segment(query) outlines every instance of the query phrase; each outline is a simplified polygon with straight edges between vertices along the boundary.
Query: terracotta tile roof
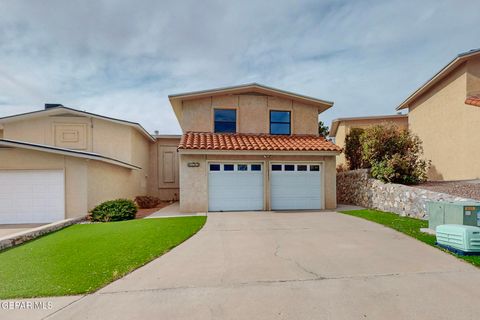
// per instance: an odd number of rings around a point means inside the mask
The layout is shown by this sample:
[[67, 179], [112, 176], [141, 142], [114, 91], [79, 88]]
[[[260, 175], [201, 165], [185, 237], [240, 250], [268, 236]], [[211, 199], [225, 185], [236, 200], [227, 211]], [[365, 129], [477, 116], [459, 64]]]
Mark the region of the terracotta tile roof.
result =
[[466, 98], [465, 103], [466, 104], [474, 106], [480, 106], [480, 95], [473, 95], [475, 96], [470, 96]]
[[183, 149], [214, 150], [246, 150], [281, 151], [341, 151], [340, 147], [326, 140], [322, 137], [311, 135], [294, 135], [290, 136], [259, 134], [228, 134], [197, 132], [188, 132], [183, 135], [178, 148]]

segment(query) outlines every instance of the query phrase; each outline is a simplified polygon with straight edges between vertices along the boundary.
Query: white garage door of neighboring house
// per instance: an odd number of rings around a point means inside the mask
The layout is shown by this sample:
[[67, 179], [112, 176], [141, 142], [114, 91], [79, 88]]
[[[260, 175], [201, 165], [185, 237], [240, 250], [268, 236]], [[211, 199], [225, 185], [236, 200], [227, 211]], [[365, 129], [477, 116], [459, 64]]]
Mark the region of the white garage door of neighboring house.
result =
[[319, 164], [299, 164], [286, 163], [282, 164], [270, 164], [270, 180], [271, 204], [272, 210], [308, 209], [321, 209], [323, 197], [322, 180], [322, 166]]
[[208, 163], [208, 170], [209, 211], [236, 211], [259, 210], [263, 210], [263, 164], [259, 163]]
[[64, 219], [65, 204], [64, 201], [64, 172], [61, 170], [0, 170], [0, 224], [39, 223], [43, 223], [52, 222]]

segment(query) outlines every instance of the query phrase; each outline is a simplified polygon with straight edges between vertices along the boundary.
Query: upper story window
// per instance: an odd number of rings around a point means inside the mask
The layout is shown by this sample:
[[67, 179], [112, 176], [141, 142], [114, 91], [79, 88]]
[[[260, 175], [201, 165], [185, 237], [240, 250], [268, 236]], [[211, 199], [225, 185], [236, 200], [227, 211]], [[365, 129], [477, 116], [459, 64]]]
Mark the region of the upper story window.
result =
[[236, 133], [236, 109], [214, 109], [214, 133]]
[[279, 135], [290, 135], [291, 133], [291, 112], [289, 111], [270, 111], [270, 134]]

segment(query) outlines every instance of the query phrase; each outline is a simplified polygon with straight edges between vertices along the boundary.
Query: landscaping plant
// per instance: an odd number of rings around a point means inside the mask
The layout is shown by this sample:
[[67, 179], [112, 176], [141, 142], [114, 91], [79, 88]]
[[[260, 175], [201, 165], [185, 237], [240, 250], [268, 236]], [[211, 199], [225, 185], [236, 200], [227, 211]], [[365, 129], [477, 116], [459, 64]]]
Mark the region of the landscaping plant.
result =
[[362, 146], [360, 141], [360, 137], [364, 130], [360, 128], [352, 128], [345, 138], [345, 148], [344, 152], [348, 165], [348, 170], [354, 170], [368, 167], [368, 163], [363, 160], [362, 151]]
[[430, 162], [421, 158], [423, 154], [422, 142], [418, 137], [406, 130], [400, 130], [395, 124], [384, 124], [368, 127], [360, 136], [362, 159], [368, 164], [371, 169], [371, 176], [384, 182], [408, 184], [417, 184], [426, 180], [427, 176], [427, 172]]
[[134, 219], [137, 212], [137, 208], [135, 204], [132, 200], [124, 199], [113, 200], [104, 202], [96, 207], [91, 211], [90, 220], [100, 222], [121, 221]]
[[135, 199], [135, 203], [137, 204], [139, 208], [144, 209], [154, 208], [158, 206], [161, 202], [161, 201], [158, 197], [150, 196], [137, 196]]

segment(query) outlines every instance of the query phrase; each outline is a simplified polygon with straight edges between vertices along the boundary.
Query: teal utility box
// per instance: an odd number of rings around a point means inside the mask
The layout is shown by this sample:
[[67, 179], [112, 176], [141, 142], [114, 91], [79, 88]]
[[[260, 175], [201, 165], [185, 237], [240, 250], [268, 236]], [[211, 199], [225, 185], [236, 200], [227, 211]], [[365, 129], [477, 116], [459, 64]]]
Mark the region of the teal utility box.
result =
[[427, 211], [429, 218], [429, 228], [433, 230], [440, 225], [447, 224], [451, 224], [475, 226], [480, 226], [480, 202], [457, 202], [435, 201], [427, 202]]
[[469, 253], [473, 254], [476, 253], [480, 253], [480, 227], [462, 225], [454, 224], [447, 224], [443, 225], [436, 226], [436, 233], [437, 245], [441, 246], [455, 252], [457, 250], [462, 254]]

